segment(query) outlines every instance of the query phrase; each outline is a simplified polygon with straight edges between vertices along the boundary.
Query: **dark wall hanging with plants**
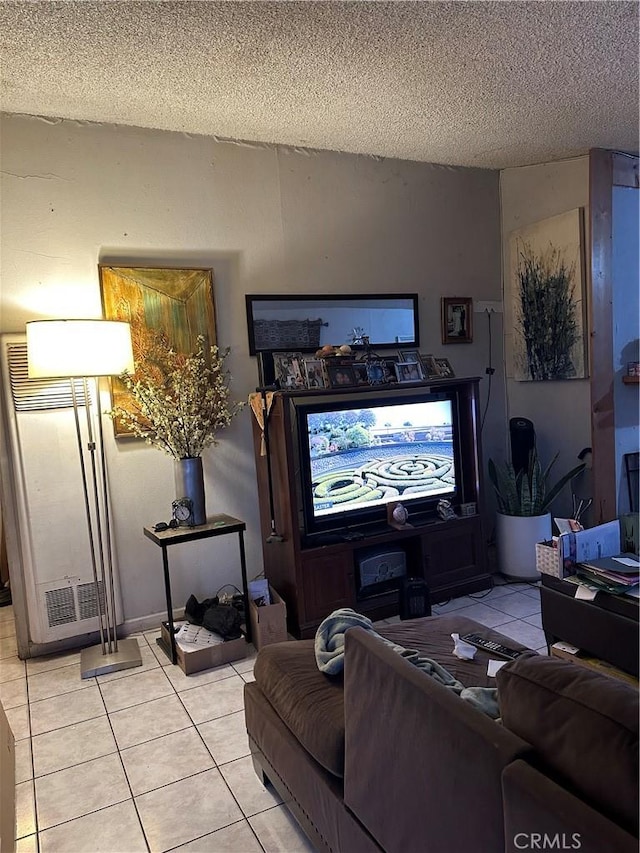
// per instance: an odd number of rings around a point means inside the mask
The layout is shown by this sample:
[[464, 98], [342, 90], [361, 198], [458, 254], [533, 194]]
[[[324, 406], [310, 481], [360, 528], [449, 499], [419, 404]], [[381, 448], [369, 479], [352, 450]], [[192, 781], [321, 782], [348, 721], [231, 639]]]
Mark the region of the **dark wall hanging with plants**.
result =
[[513, 320], [513, 336], [510, 351], [510, 372], [517, 381], [533, 381], [579, 379], [587, 377], [585, 337], [585, 316], [583, 244], [583, 209], [578, 209], [541, 221], [511, 232], [509, 282]]

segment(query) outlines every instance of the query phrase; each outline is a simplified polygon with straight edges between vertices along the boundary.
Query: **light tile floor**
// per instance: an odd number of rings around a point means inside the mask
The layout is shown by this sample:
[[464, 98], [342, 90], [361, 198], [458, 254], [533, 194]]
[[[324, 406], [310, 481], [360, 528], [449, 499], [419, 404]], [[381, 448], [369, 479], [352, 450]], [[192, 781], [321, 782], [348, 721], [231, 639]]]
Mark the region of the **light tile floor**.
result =
[[[243, 660], [187, 677], [170, 664], [156, 643], [157, 631], [139, 636], [143, 666], [81, 681], [79, 673], [79, 651], [21, 662], [16, 655], [13, 608], [0, 608], [0, 696], [16, 738], [17, 853], [136, 853], [140, 851], [189, 851], [193, 853], [303, 853], [314, 850], [273, 790], [262, 786], [253, 771], [244, 724], [243, 684], [251, 680], [255, 654]], [[505, 584], [498, 579], [492, 591], [462, 597], [434, 607], [434, 613], [460, 612], [543, 653], [547, 652], [540, 621], [539, 591], [530, 584]]]

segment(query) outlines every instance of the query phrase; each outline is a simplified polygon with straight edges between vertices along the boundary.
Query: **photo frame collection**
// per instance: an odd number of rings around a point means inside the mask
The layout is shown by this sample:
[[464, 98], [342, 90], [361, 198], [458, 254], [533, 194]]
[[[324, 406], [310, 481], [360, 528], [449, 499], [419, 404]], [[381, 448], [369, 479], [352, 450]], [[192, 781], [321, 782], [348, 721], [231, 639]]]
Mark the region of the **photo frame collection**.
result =
[[310, 390], [333, 389], [422, 382], [431, 379], [454, 378], [455, 374], [448, 359], [420, 353], [416, 350], [404, 350], [395, 355], [359, 361], [349, 358], [321, 358], [300, 352], [273, 352], [273, 360], [275, 381], [282, 390]]

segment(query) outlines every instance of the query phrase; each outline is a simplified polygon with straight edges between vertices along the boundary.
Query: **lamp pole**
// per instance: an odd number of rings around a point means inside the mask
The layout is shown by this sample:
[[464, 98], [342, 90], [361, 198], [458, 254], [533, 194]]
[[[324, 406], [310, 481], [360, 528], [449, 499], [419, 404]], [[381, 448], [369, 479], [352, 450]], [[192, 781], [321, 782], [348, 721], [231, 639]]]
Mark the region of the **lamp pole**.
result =
[[[126, 370], [133, 371], [133, 358], [129, 323], [101, 320], [43, 320], [27, 322], [27, 347], [30, 378], [68, 378], [70, 382], [82, 483], [90, 557], [95, 595], [95, 604], [101, 645], [84, 648], [81, 653], [81, 677], [85, 678], [141, 665], [141, 654], [137, 639], [125, 639], [118, 642], [113, 559], [109, 506], [108, 481], [100, 403], [99, 377], [118, 375]], [[86, 450], [79, 410], [80, 406], [75, 380], [82, 380], [86, 425]], [[95, 430], [89, 385], [91, 380], [94, 384], [95, 415], [98, 424]]]

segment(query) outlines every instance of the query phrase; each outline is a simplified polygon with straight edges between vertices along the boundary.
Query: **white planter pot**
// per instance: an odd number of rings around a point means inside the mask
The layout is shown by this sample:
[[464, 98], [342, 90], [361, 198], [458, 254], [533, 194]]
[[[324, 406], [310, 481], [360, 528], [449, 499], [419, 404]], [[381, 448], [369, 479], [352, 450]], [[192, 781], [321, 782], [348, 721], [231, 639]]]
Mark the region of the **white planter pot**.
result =
[[541, 575], [536, 570], [536, 543], [550, 540], [552, 530], [550, 513], [540, 516], [525, 517], [505, 515], [498, 513], [497, 518], [496, 535], [498, 554], [498, 564], [500, 572], [508, 578], [526, 581], [537, 581]]

